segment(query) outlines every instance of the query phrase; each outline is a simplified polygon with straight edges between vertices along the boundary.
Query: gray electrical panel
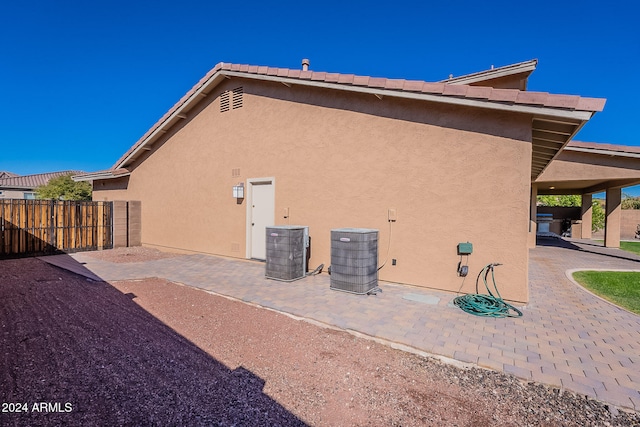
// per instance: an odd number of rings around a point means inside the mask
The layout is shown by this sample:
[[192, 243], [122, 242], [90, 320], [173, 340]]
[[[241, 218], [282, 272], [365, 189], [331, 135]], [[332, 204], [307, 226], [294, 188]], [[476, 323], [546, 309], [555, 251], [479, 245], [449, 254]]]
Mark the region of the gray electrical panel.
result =
[[360, 294], [366, 294], [377, 288], [378, 282], [378, 230], [374, 229], [354, 228], [331, 229], [331, 270], [330, 289]]
[[304, 226], [271, 226], [266, 228], [266, 260], [265, 277], [271, 279], [286, 281], [292, 281], [305, 277], [307, 272], [307, 253], [309, 245], [309, 238], [308, 227]]

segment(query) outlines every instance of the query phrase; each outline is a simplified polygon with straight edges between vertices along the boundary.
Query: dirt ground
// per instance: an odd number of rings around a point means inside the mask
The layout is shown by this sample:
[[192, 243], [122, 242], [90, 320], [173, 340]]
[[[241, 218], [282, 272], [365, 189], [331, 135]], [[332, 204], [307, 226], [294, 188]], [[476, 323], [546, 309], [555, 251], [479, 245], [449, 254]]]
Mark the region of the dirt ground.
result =
[[[317, 326], [285, 315], [156, 278], [108, 283], [92, 281], [32, 258], [0, 262], [0, 426], [47, 426], [51, 425], [194, 426], [513, 426], [640, 426], [639, 414], [619, 411], [593, 400], [533, 383], [524, 383], [513, 377], [477, 368], [460, 368], [432, 359], [409, 354], [345, 332]], [[129, 262], [165, 255], [146, 250], [125, 255], [126, 251], [105, 251], [99, 255], [102, 259]]]

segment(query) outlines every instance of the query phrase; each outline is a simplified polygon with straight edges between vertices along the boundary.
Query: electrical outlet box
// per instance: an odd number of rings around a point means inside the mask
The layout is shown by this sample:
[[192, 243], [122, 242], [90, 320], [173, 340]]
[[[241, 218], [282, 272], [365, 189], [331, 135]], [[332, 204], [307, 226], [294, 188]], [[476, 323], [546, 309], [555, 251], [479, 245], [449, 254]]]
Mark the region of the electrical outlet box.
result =
[[473, 251], [473, 247], [472, 243], [468, 242], [464, 243], [459, 243], [457, 247], [458, 255], [468, 255], [472, 253]]
[[397, 221], [397, 212], [395, 208], [389, 208], [388, 211], [388, 220], [389, 222], [393, 222]]

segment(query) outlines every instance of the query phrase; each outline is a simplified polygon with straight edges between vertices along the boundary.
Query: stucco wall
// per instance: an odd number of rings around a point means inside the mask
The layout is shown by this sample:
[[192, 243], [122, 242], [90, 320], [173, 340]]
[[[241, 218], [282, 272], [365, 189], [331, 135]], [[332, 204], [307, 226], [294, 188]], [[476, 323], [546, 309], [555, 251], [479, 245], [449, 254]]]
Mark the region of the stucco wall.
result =
[[[24, 195], [25, 191], [19, 190], [11, 190], [3, 189], [5, 190], [0, 190], [0, 198], [11, 199], [24, 199]], [[29, 190], [28, 193], [33, 193], [33, 191]]]
[[[632, 209], [621, 209], [620, 238], [623, 240], [636, 240], [635, 235], [638, 225], [640, 225], [640, 210]], [[604, 230], [600, 230], [597, 232], [593, 233], [592, 239], [604, 239]]]
[[[107, 189], [111, 184], [94, 184], [94, 199], [142, 200], [142, 244], [245, 258], [248, 199], [238, 205], [232, 195], [232, 185], [255, 178], [274, 177], [276, 224], [309, 225], [312, 239], [311, 268], [330, 263], [330, 229], [342, 227], [363, 227], [380, 229], [380, 261], [395, 259], [380, 271], [380, 279], [457, 292], [463, 280], [456, 275], [456, 243], [470, 241], [475, 249], [469, 260], [470, 274], [462, 291], [473, 291], [477, 272], [488, 262], [504, 263], [497, 271], [497, 280], [504, 298], [527, 302], [528, 251], [527, 246], [530, 182], [530, 117], [412, 101], [353, 94], [279, 84], [233, 79], [206, 98], [202, 105], [191, 112], [180, 128], [166, 134], [167, 143], [156, 143], [147, 159], [136, 167], [124, 186], [127, 190]], [[243, 107], [221, 114], [217, 95], [223, 90], [244, 87]], [[397, 210], [397, 221], [389, 227], [388, 214], [390, 207]], [[283, 218], [284, 209], [289, 208], [289, 218]]]

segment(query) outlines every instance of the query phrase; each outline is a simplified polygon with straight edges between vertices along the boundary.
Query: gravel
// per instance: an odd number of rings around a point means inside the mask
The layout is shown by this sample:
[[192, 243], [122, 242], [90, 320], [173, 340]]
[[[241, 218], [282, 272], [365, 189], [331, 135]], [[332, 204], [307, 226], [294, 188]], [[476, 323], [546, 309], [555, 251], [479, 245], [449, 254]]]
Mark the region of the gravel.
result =
[[[400, 351], [378, 342], [292, 318], [286, 315], [157, 278], [109, 283], [91, 281], [35, 259], [0, 260], [0, 404], [0, 426], [94, 425], [285, 426], [311, 425], [326, 426], [457, 426], [640, 426], [640, 414], [620, 410], [582, 396], [475, 367], [459, 367], [431, 358]], [[123, 255], [117, 251], [106, 251], [100, 256], [131, 260], [167, 256], [163, 253], [140, 250], [138, 254]]]

